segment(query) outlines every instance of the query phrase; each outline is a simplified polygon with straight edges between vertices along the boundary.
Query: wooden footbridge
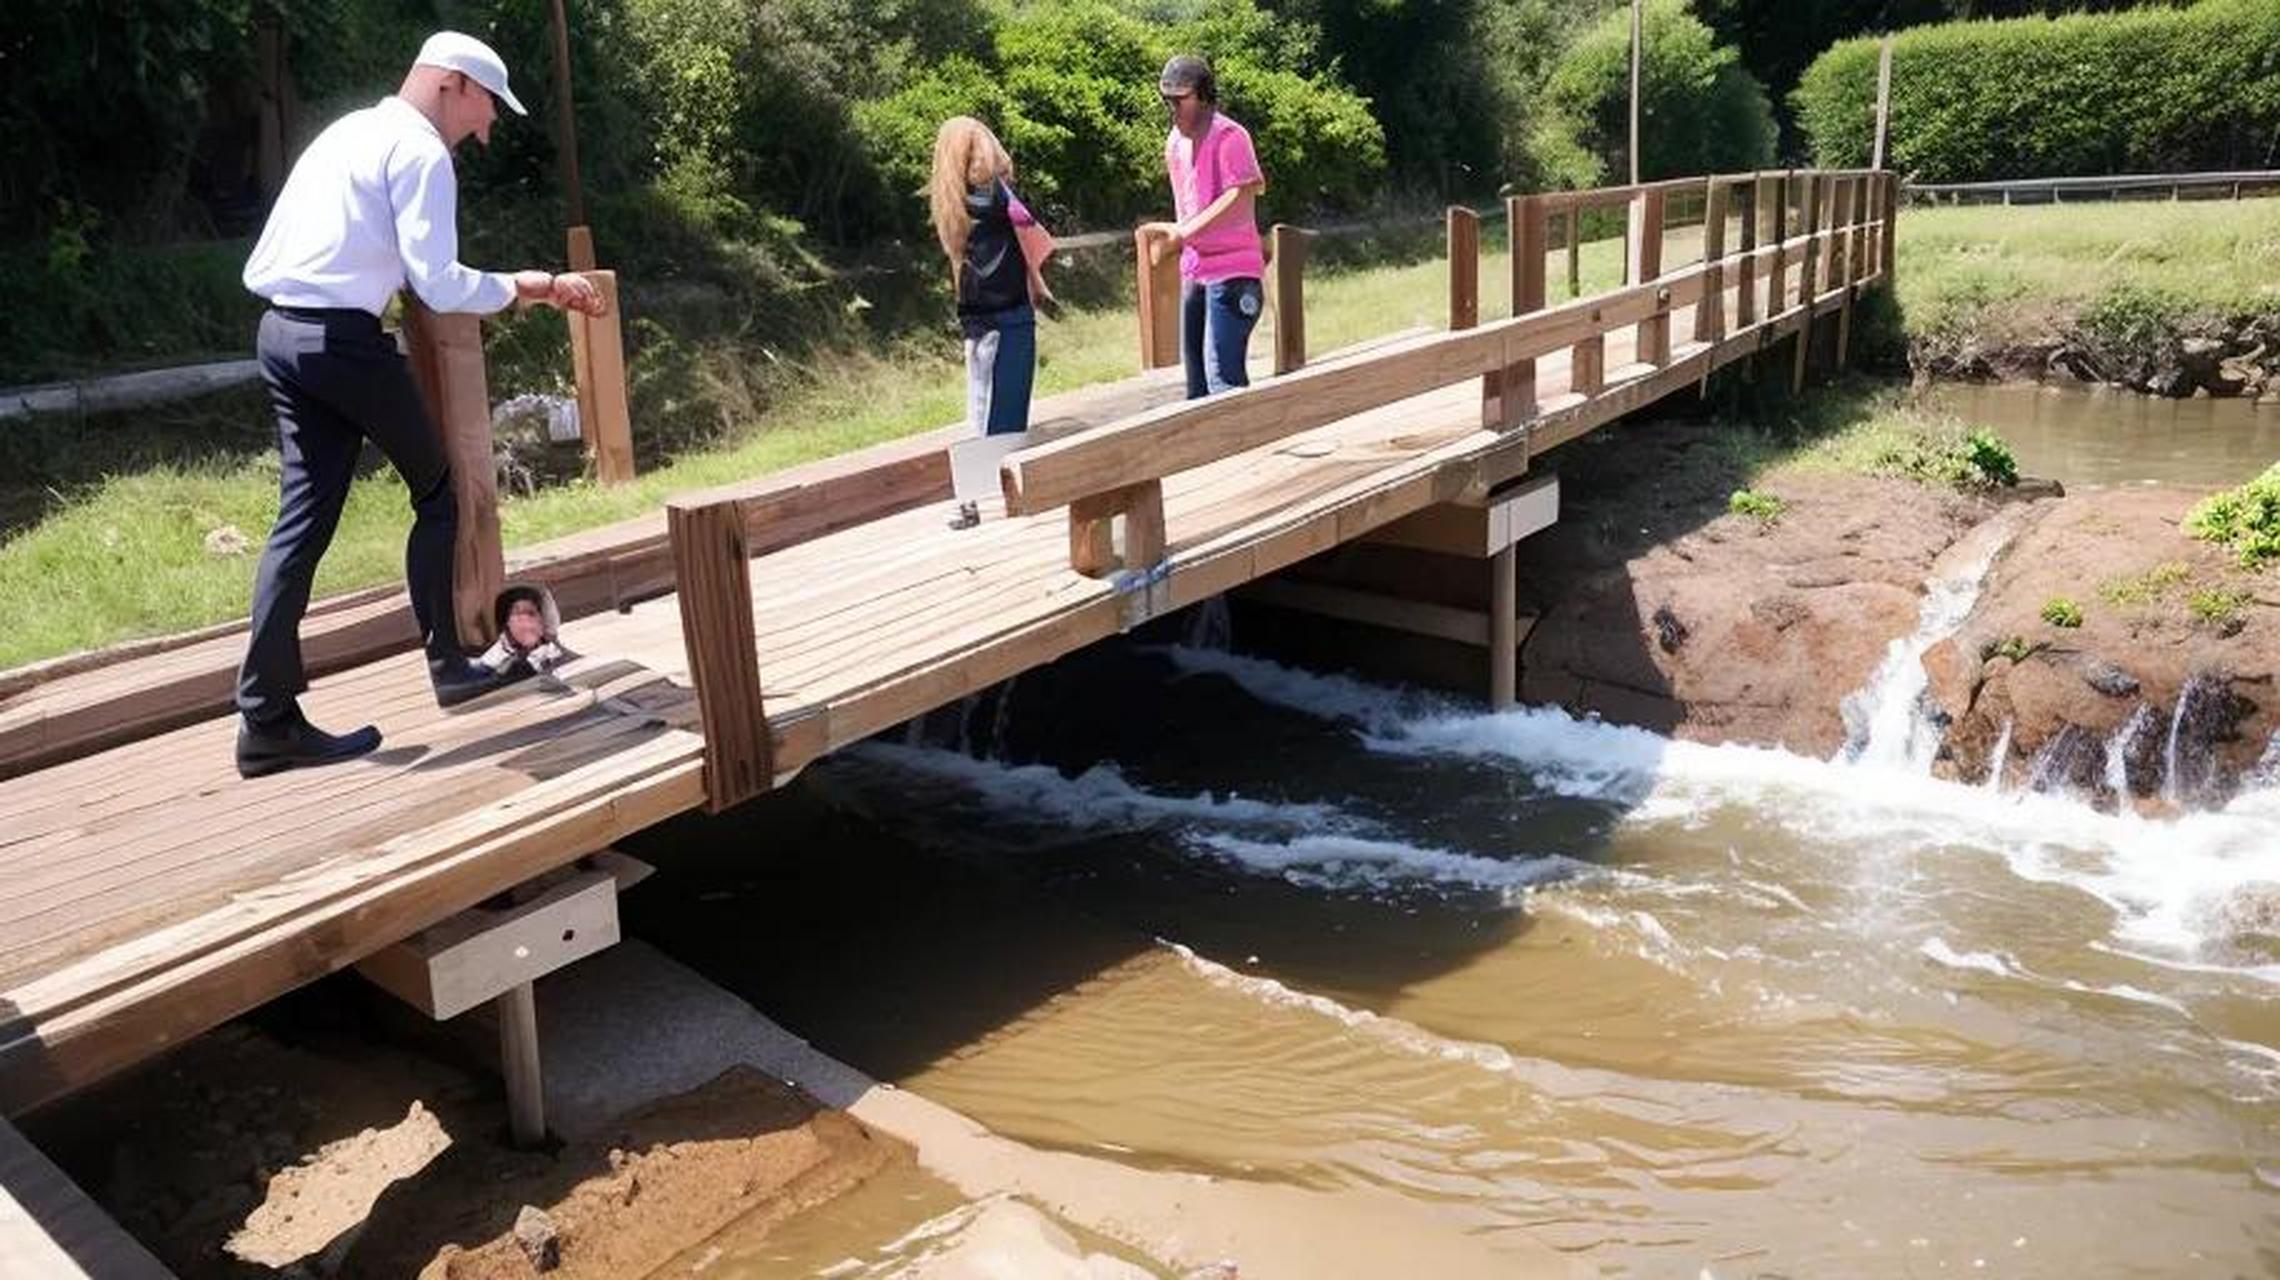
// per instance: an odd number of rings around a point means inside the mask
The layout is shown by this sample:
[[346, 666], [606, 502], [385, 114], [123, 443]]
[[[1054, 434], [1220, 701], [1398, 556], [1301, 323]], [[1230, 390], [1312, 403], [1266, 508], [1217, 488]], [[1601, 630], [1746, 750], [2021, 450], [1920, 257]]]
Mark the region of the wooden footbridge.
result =
[[[421, 364], [470, 488], [462, 616], [479, 626], [500, 576], [549, 583], [574, 621], [566, 638], [589, 658], [450, 715], [435, 710], [400, 597], [371, 592], [320, 604], [305, 631], [318, 686], [304, 701], [319, 724], [382, 726], [381, 752], [338, 767], [243, 782], [234, 775], [228, 693], [242, 638], [233, 627], [0, 675], [0, 1110], [17, 1113], [57, 1098], [679, 812], [729, 806], [783, 783], [810, 761], [1007, 677], [1353, 540], [1380, 537], [1484, 558], [1497, 588], [1485, 633], [1498, 697], [1511, 692], [1513, 504], [1541, 500], [1531, 459], [1792, 335], [1799, 377], [1811, 342], [1841, 358], [1855, 298], [1891, 275], [1895, 184], [1888, 173], [1794, 171], [1520, 197], [1510, 200], [1514, 315], [1482, 324], [1477, 313], [1478, 219], [1451, 211], [1451, 326], [1305, 364], [1294, 249], [1278, 256], [1279, 373], [1244, 391], [1188, 404], [1165, 372], [1041, 403], [1043, 441], [1008, 456], [978, 529], [949, 531], [951, 429], [672, 503], [666, 513], [501, 557], [491, 501], [480, 352], [463, 330], [427, 333]], [[1571, 241], [1585, 211], [1628, 207], [1628, 285], [1547, 306], [1553, 228]], [[624, 419], [615, 329], [577, 335], [589, 422]], [[1674, 269], [1662, 263], [1666, 212], [1701, 209], [1700, 254]], [[1162, 363], [1167, 308], [1143, 252], [1143, 361]]]

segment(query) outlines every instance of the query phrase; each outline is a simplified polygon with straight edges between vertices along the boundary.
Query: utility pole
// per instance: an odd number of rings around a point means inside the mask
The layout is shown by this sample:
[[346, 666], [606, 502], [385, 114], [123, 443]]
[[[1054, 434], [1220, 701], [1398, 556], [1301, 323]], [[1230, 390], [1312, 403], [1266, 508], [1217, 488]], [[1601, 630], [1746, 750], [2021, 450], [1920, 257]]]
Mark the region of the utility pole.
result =
[[1884, 168], [1887, 142], [1891, 71], [1892, 67], [1893, 37], [1887, 33], [1882, 40], [1880, 50], [1873, 157], [1870, 169], [1880, 171]]
[[577, 271], [593, 270], [596, 265], [590, 230], [586, 223], [578, 161], [573, 109], [570, 54], [564, 0], [551, 0], [559, 142], [569, 221], [568, 256], [570, 268]]
[[1640, 117], [1642, 24], [1641, 11], [1643, 0], [1631, 0], [1630, 94], [1628, 154], [1629, 158], [1629, 182], [1634, 186], [1641, 181], [1640, 144]]

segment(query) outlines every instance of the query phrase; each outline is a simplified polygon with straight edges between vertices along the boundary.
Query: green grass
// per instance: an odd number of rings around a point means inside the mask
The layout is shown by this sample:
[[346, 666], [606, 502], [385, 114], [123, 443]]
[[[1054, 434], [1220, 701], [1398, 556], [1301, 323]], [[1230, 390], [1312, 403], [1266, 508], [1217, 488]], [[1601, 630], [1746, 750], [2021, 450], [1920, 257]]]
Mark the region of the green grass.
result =
[[1911, 338], [1971, 338], [1982, 345], [2033, 340], [2060, 328], [2108, 294], [2173, 297], [2189, 310], [2228, 315], [2280, 312], [2280, 201], [2241, 201], [2084, 203], [2058, 206], [1913, 208], [1901, 211], [1896, 267], [1898, 300]]

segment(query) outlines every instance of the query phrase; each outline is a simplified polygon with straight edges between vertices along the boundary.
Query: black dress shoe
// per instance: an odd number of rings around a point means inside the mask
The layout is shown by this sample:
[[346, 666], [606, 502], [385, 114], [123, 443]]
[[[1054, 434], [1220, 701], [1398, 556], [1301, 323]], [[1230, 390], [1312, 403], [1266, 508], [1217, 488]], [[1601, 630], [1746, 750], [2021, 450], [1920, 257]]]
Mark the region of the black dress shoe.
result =
[[260, 725], [242, 719], [236, 745], [236, 764], [241, 777], [250, 779], [302, 767], [327, 765], [366, 755], [378, 748], [382, 739], [378, 730], [369, 724], [342, 736], [318, 730], [296, 711], [274, 724]]
[[463, 657], [429, 659], [428, 666], [431, 682], [439, 707], [450, 709], [472, 700], [512, 682], [483, 665]]

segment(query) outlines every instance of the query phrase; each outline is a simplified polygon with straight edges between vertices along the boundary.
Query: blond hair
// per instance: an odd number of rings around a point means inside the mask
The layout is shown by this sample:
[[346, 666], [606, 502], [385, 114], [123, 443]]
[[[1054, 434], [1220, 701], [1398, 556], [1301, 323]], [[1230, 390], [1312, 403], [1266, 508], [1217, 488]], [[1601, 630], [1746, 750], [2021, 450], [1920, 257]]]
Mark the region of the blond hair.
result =
[[979, 119], [955, 115], [938, 127], [928, 190], [933, 226], [950, 263], [954, 282], [962, 269], [964, 256], [973, 226], [967, 204], [968, 192], [1000, 179], [1010, 179], [1014, 172], [1012, 160], [996, 136]]

